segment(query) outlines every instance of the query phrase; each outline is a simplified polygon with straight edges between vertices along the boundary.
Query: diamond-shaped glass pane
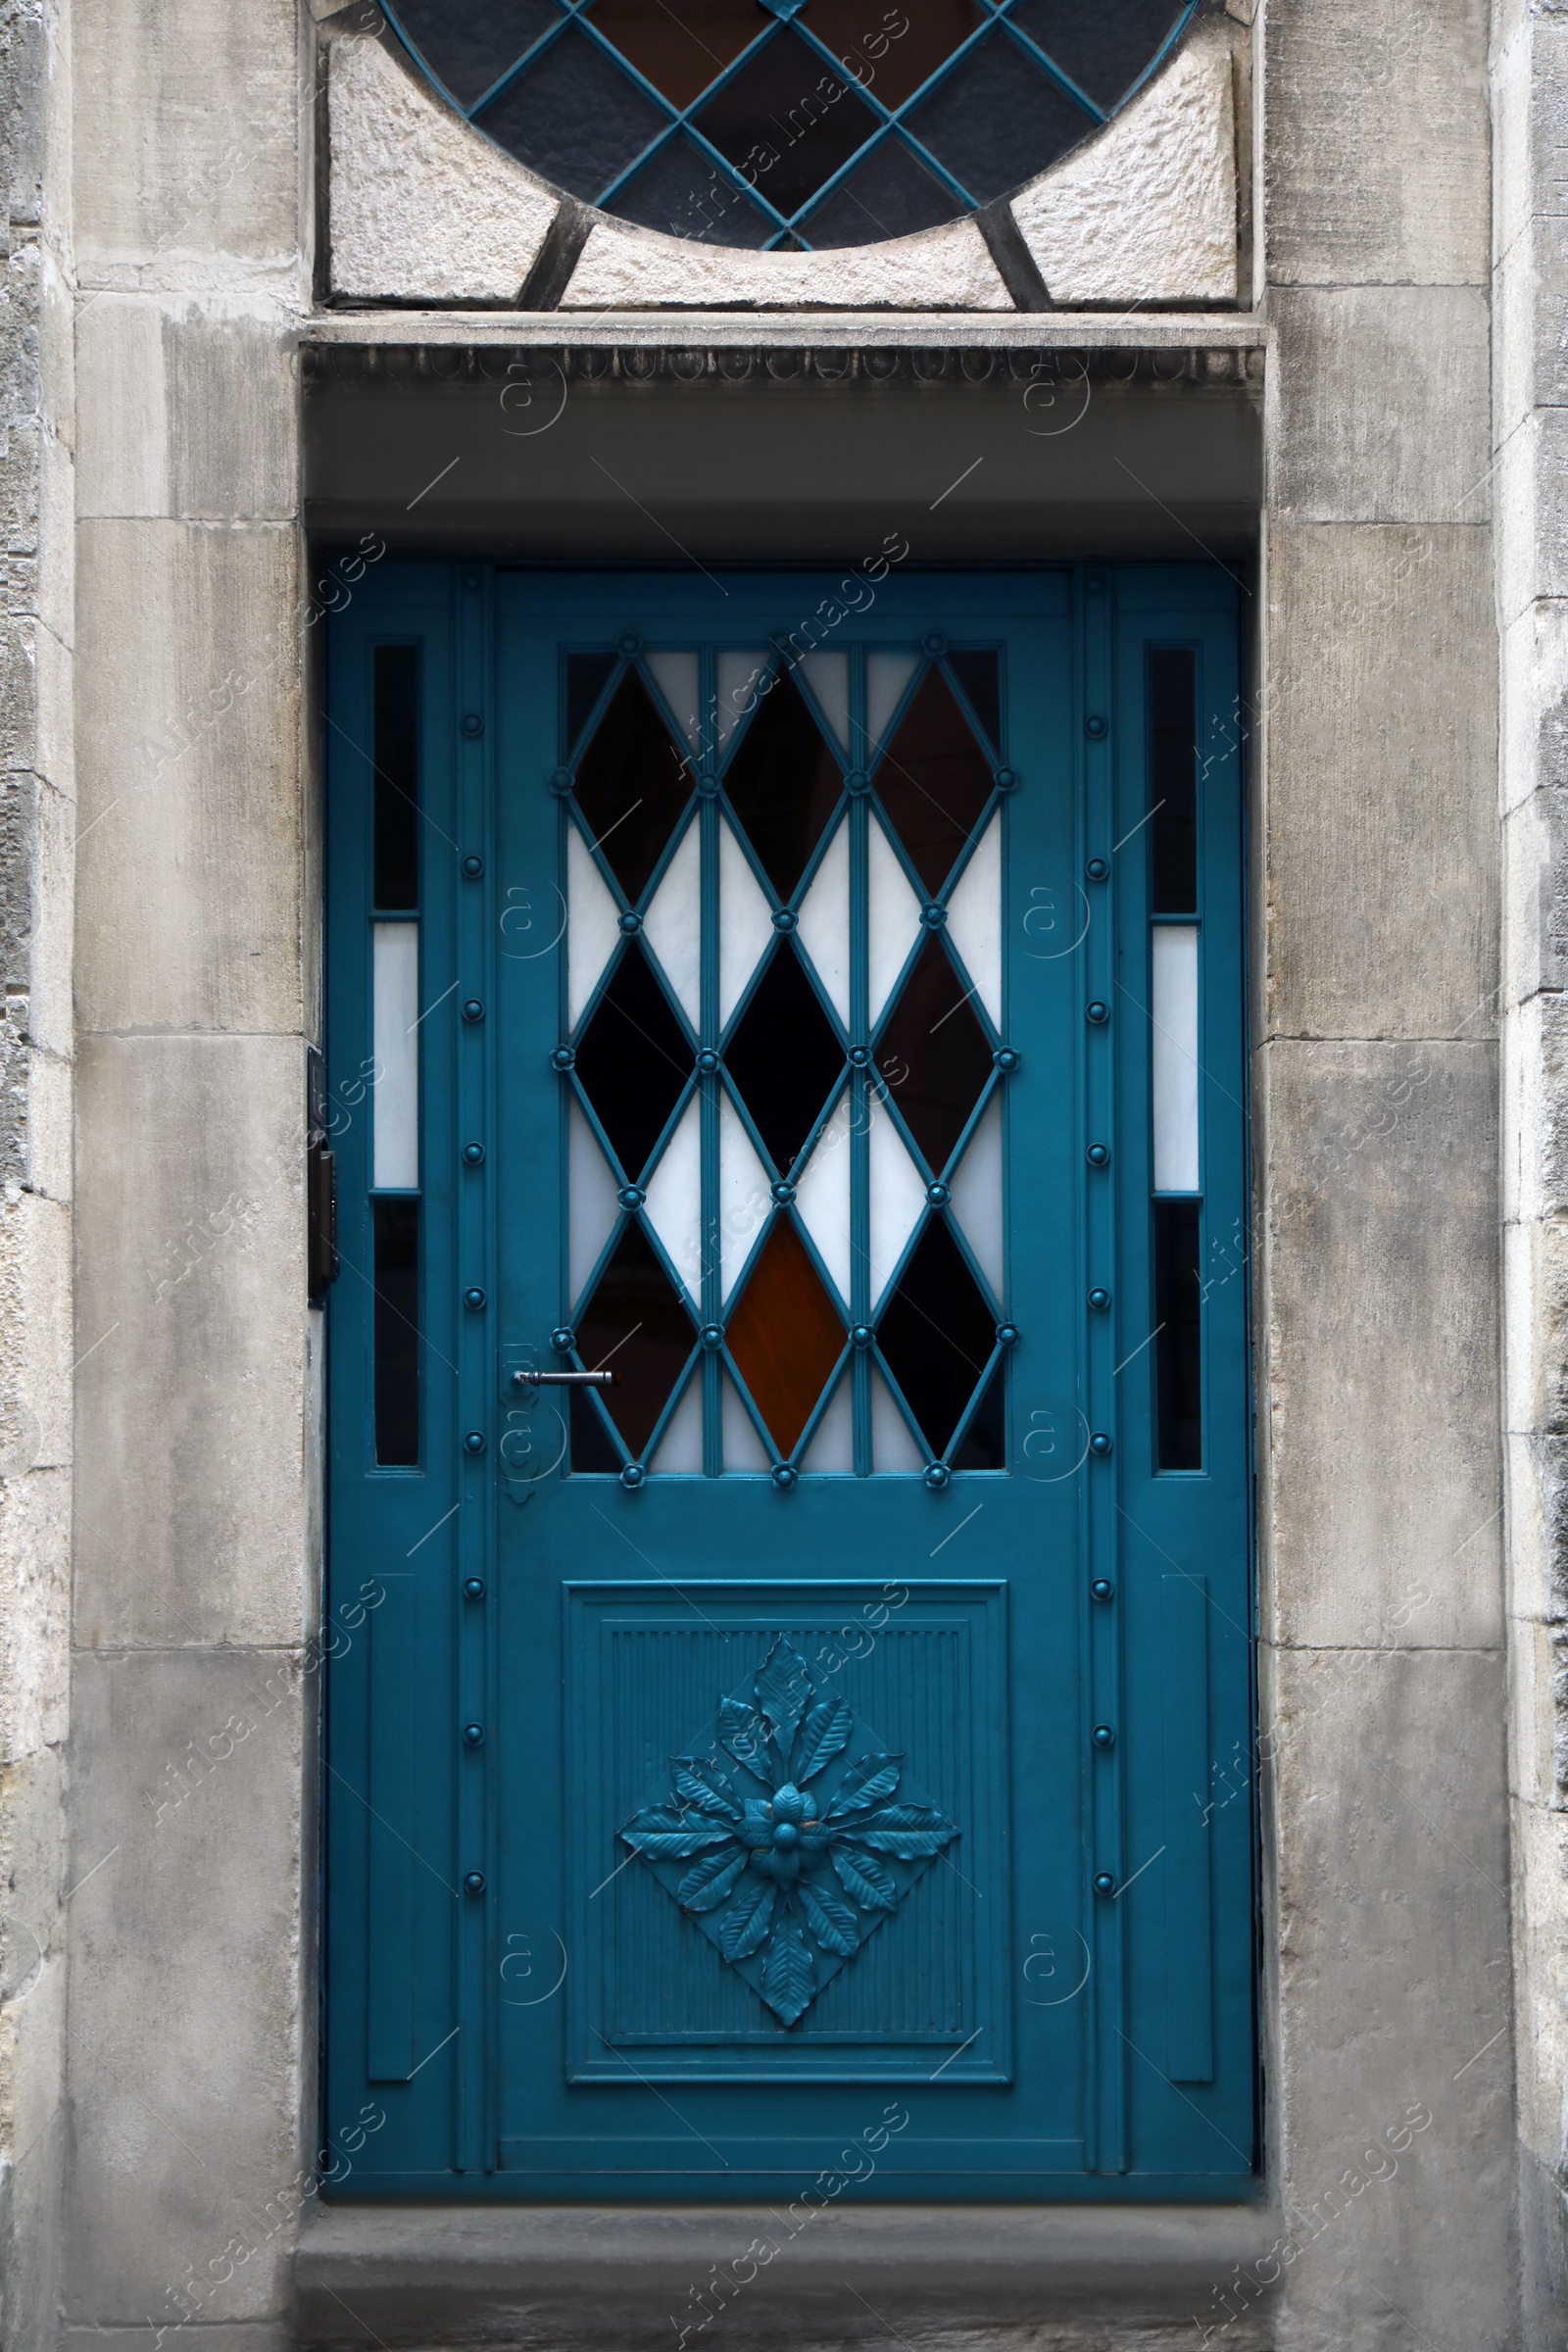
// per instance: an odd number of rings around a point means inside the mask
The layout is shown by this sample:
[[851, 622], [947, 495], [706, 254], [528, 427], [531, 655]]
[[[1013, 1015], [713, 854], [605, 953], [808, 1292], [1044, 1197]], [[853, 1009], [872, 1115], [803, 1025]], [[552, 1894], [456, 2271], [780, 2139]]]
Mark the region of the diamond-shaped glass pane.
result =
[[895, 139], [884, 140], [801, 224], [804, 235], [814, 249], [832, 249], [858, 246], [912, 234], [950, 220], [963, 212], [962, 202], [922, 168]]
[[592, 202], [663, 128], [666, 118], [640, 92], [617, 65], [573, 26], [555, 42], [477, 119], [496, 141], [543, 177]]
[[569, 653], [566, 658], [565, 734], [567, 751], [574, 747], [615, 667], [616, 656], [610, 652]]
[[890, 109], [904, 104], [984, 20], [975, 0], [921, 0], [918, 7], [883, 13], [868, 11], [864, 0], [808, 0], [801, 20], [838, 57], [848, 72]]
[[994, 1351], [995, 1326], [990, 1311], [943, 1218], [929, 1220], [879, 1320], [878, 1338], [883, 1355], [936, 1455], [943, 1452]]
[[755, 0], [674, 0], [674, 5], [650, 5], [650, 0], [594, 0], [587, 18], [675, 108], [684, 110], [767, 25]]
[[787, 941], [778, 947], [725, 1052], [725, 1063], [778, 1172], [785, 1175], [798, 1157], [844, 1068], [844, 1054], [792, 947]]
[[999, 657], [993, 650], [951, 651], [947, 658], [948, 664], [993, 746], [1001, 747], [1001, 701]]
[[777, 223], [753, 198], [720, 174], [711, 162], [688, 137], [681, 135], [664, 143], [605, 209], [638, 225], [710, 245], [759, 250], [774, 232]]
[[946, 1165], [993, 1069], [991, 1049], [949, 956], [936, 937], [928, 935], [879, 1041], [875, 1060], [896, 1104], [935, 1175]]
[[779, 898], [786, 899], [793, 893], [842, 793], [840, 766], [792, 678], [779, 676], [742, 737], [725, 778], [726, 793]]
[[1001, 1025], [1002, 909], [1001, 818], [994, 815], [949, 896], [946, 931], [949, 942], [977, 988], [977, 1003], [984, 1007], [999, 1030]]
[[918, 874], [933, 897], [938, 892], [985, 808], [993, 788], [993, 769], [940, 670], [933, 666], [923, 678], [874, 774], [874, 786]]
[[1109, 112], [1146, 69], [1183, 14], [1183, 0], [1115, 0], [1115, 6], [1083, 6], [1083, 0], [1019, 0], [1013, 19], [1095, 102]]
[[577, 1348], [585, 1368], [612, 1368], [618, 1376], [615, 1386], [603, 1392], [603, 1400], [632, 1454], [641, 1454], [692, 1350], [694, 1329], [638, 1217], [627, 1217], [611, 1260], [577, 1325]]
[[396, 22], [462, 107], [470, 106], [506, 73], [543, 33], [562, 21], [555, 0], [469, 0], [466, 6], [455, 6], [452, 0], [396, 0]]
[[632, 941], [622, 956], [577, 1049], [576, 1067], [581, 1082], [628, 1179], [640, 1175], [692, 1071], [693, 1056], [668, 1003], [638, 943]]
[[999, 27], [960, 63], [932, 96], [915, 109], [909, 122], [918, 139], [982, 204], [1035, 176], [1091, 130], [1095, 120], [1075, 104], [1017, 42]]
[[728, 1324], [728, 1343], [738, 1367], [782, 1454], [792, 1453], [843, 1349], [844, 1329], [789, 1216], [777, 1216]]
[[782, 29], [746, 63], [695, 118], [697, 128], [738, 169], [742, 168], [769, 204], [786, 217], [796, 212], [845, 164], [876, 127], [876, 118], [849, 81], [825, 70], [821, 57], [792, 32]]
[[629, 900], [640, 899], [691, 793], [691, 775], [686, 754], [676, 744], [635, 669], [625, 674], [576, 769], [576, 796], [594, 837]]
[[999, 1363], [953, 1457], [953, 1467], [961, 1470], [1001, 1470], [1005, 1468], [1005, 1368]]

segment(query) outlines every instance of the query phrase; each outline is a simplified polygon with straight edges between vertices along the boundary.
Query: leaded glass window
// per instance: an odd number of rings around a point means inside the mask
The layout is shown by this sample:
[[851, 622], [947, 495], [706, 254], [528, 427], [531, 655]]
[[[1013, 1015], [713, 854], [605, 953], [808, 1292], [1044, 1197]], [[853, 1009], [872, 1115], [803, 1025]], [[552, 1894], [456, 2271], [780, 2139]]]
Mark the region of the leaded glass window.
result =
[[399, 0], [386, 11], [409, 47], [461, 112], [546, 180], [626, 220], [705, 243], [756, 249], [839, 249], [905, 235], [963, 216], [1034, 177], [1100, 125], [1133, 93], [1183, 31], [1196, 0]]
[[559, 1350], [583, 1369], [614, 1368], [613, 1390], [572, 1396], [573, 1471], [809, 1474], [1005, 1468], [1004, 1069], [1001, 905], [1006, 793], [999, 651], [926, 643], [815, 652], [797, 659], [761, 647], [583, 648], [564, 657], [563, 886], [568, 908], [564, 994], [567, 1231]]

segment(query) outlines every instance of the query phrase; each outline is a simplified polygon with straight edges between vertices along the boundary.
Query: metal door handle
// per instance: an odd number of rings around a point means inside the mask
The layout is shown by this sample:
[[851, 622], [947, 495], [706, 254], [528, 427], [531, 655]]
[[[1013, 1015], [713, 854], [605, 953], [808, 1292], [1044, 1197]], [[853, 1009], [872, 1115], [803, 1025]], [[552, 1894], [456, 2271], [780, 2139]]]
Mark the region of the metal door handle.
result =
[[516, 1369], [512, 1375], [512, 1385], [522, 1389], [541, 1386], [605, 1387], [616, 1384], [617, 1374], [612, 1370], [538, 1370]]

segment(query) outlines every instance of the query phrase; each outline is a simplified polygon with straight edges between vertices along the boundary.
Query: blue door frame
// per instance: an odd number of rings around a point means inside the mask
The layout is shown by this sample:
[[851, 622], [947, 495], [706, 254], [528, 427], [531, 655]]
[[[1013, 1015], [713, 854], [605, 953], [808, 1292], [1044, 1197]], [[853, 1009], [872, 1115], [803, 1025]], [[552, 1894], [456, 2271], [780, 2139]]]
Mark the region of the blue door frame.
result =
[[[847, 612], [836, 577], [538, 573], [413, 562], [384, 567], [331, 622], [327, 697], [327, 1062], [343, 1273], [328, 1302], [329, 1509], [324, 2178], [336, 2197], [794, 2199], [824, 2179], [876, 2198], [1236, 2198], [1254, 2189], [1253, 1829], [1225, 1767], [1250, 1752], [1252, 1722], [1242, 833], [1236, 590], [1215, 566], [888, 575]], [[800, 678], [798, 615], [833, 613], [852, 681], [877, 649], [957, 680], [951, 649], [998, 650], [999, 711], [968, 722], [995, 734], [1004, 851], [998, 1092], [1005, 1104], [1006, 1257], [999, 1368], [1007, 1467], [870, 1469], [859, 1406], [852, 1466], [720, 1468], [716, 1440], [684, 1475], [633, 1469], [518, 1372], [576, 1365], [566, 1277], [566, 1112], [581, 1092], [564, 972], [568, 832], [624, 905], [571, 769], [630, 669], [657, 703], [649, 648], [758, 647]], [[691, 827], [718, 825], [755, 696], [717, 758], [710, 700], [690, 762]], [[804, 1814], [814, 1896], [741, 1848]], [[844, 751], [844, 827], [877, 825], [886, 769]], [[696, 1104], [729, 1082], [709, 982], [687, 1037], [720, 1065], [684, 1080]], [[693, 1400], [736, 1375], [729, 1338], [705, 1353], [691, 1301]], [[589, 653], [588, 684], [576, 751], [566, 730], [566, 653]], [[849, 1110], [877, 1090], [875, 1055], [844, 1080]], [[883, 1359], [843, 1353], [846, 1399]]]

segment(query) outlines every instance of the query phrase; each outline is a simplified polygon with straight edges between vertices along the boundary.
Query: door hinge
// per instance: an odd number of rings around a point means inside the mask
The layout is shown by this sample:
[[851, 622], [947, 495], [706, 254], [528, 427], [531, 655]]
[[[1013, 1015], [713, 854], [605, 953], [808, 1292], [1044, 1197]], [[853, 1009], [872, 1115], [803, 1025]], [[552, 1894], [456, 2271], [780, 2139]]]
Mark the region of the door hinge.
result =
[[306, 1170], [308, 1302], [314, 1307], [324, 1303], [326, 1290], [339, 1274], [335, 1153], [327, 1149], [327, 1109], [324, 1061], [317, 1048], [307, 1048], [307, 1166]]

